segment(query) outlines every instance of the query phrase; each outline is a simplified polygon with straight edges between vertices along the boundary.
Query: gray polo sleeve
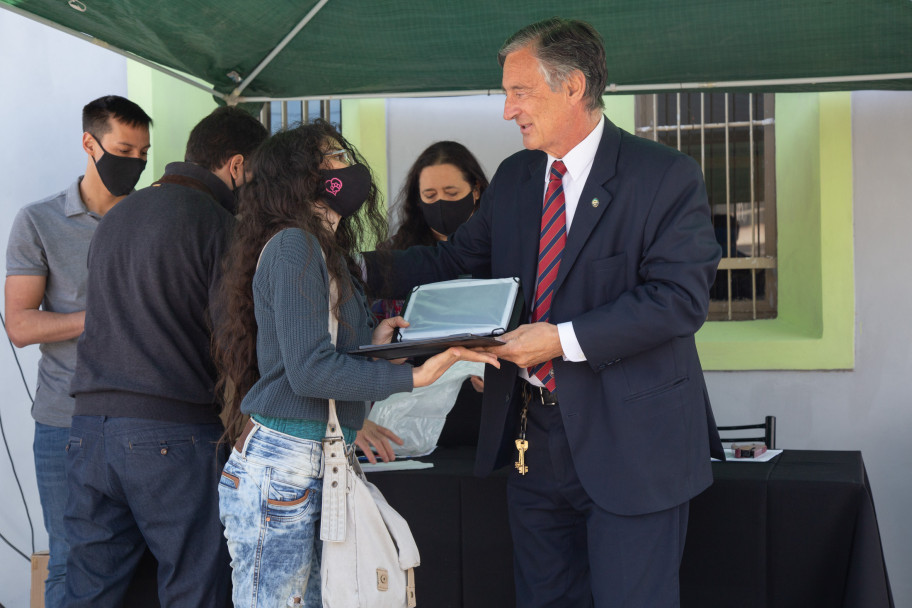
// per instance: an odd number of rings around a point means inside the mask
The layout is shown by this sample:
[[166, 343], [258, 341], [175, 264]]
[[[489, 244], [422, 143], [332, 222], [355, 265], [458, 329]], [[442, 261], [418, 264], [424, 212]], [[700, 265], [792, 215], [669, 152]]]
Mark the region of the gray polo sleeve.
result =
[[47, 255], [33, 216], [30, 212], [30, 207], [20, 209], [14, 220], [7, 245], [6, 260], [7, 276], [21, 275], [40, 276], [48, 276], [49, 270]]

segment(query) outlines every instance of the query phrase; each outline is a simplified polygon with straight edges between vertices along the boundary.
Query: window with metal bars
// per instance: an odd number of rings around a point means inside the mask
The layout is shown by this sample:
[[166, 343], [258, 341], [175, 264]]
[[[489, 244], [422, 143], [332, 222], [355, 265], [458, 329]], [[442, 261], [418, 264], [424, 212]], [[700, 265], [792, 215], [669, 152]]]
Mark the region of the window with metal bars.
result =
[[774, 128], [774, 95], [743, 93], [668, 93], [636, 96], [636, 134], [673, 147], [695, 158], [702, 167], [712, 213], [716, 237], [723, 249], [723, 254], [712, 290], [708, 320], [743, 320], [775, 318], [777, 314], [777, 278]]
[[334, 124], [341, 131], [341, 100], [285, 100], [265, 103], [261, 111], [260, 120], [266, 126], [270, 133], [275, 133], [280, 130], [301, 123], [307, 123], [318, 118], [322, 118]]

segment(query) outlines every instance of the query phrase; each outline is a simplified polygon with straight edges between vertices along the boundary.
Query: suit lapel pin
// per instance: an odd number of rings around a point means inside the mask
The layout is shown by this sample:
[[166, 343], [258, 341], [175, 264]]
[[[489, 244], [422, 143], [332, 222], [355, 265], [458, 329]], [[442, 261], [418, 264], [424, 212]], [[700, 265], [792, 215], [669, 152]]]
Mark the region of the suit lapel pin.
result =
[[591, 202], [591, 204], [593, 208], [597, 208], [598, 207], [600, 202], [598, 198], [593, 198]]

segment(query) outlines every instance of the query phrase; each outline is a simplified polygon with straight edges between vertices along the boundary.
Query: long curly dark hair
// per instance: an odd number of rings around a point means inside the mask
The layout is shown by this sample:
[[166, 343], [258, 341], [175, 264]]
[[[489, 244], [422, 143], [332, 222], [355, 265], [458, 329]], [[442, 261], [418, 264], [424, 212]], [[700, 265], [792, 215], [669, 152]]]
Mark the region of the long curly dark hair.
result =
[[[433, 245], [437, 242], [419, 207], [420, 198], [419, 181], [422, 170], [429, 166], [450, 164], [459, 169], [467, 183], [473, 188], [478, 188], [479, 198], [489, 183], [479, 163], [472, 153], [462, 144], [452, 141], [440, 141], [431, 145], [420, 154], [408, 172], [405, 182], [397, 198], [400, 225], [395, 235], [378, 247], [379, 249], [402, 250], [414, 245]], [[476, 211], [480, 201], [476, 200]]]
[[257, 325], [255, 318], [252, 283], [260, 253], [270, 238], [282, 229], [296, 227], [316, 236], [325, 257], [329, 274], [339, 287], [339, 296], [331, 312], [337, 315], [340, 305], [353, 295], [351, 280], [360, 281], [360, 268], [352, 255], [385, 238], [387, 227], [381, 208], [381, 196], [372, 178], [368, 197], [359, 213], [341, 220], [334, 234], [315, 202], [320, 200], [322, 181], [320, 171], [326, 150], [344, 148], [357, 163], [366, 164], [356, 149], [327, 121], [318, 120], [277, 133], [265, 141], [249, 158], [247, 167], [253, 177], [241, 188], [238, 211], [239, 219], [231, 246], [223, 263], [223, 278], [217, 303], [219, 321], [213, 333], [213, 357], [219, 372], [215, 393], [222, 397], [227, 440], [233, 442], [241, 432], [245, 418], [240, 409], [240, 402], [259, 378], [256, 349]]

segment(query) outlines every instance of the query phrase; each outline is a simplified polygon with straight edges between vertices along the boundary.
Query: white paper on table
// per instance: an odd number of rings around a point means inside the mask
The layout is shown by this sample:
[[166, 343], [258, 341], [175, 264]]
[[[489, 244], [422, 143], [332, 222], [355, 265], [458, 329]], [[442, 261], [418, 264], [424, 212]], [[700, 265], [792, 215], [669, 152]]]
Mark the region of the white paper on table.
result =
[[413, 470], [424, 469], [433, 467], [433, 463], [419, 461], [417, 460], [397, 460], [389, 462], [377, 462], [376, 464], [366, 463], [359, 463], [361, 468], [365, 473], [370, 472], [381, 472], [401, 470]]
[[[767, 462], [784, 451], [781, 449], [768, 450], [758, 457], [756, 458], [735, 458], [733, 449], [723, 449], [726, 456], [726, 462]], [[713, 458], [710, 460], [718, 462], [720, 461], [718, 459]]]

